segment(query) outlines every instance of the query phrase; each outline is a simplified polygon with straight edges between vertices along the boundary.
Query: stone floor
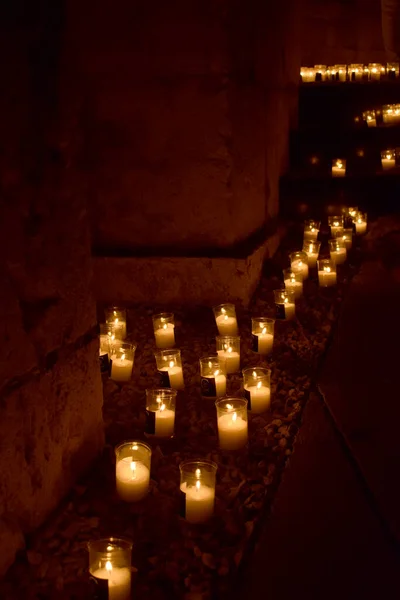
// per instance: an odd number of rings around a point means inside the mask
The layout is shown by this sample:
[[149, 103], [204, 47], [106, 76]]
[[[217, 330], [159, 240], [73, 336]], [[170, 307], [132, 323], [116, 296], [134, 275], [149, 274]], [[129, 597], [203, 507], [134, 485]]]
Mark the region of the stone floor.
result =
[[[247, 451], [233, 455], [218, 450], [214, 405], [200, 400], [199, 390], [198, 357], [215, 350], [215, 325], [210, 307], [187, 309], [172, 306], [176, 316], [177, 343], [182, 351], [186, 388], [178, 400], [176, 436], [170, 443], [153, 447], [151, 491], [146, 501], [135, 505], [126, 505], [115, 496], [113, 447], [123, 439], [143, 438], [144, 414], [144, 389], [157, 385], [151, 315], [159, 308], [142, 306], [129, 311], [128, 326], [132, 337], [138, 344], [133, 381], [120, 386], [109, 380], [104, 380], [104, 419], [108, 445], [102, 459], [87, 479], [77, 486], [65, 504], [37, 535], [32, 538], [0, 587], [0, 597], [5, 600], [83, 599], [87, 597], [87, 540], [106, 535], [123, 535], [134, 539], [133, 570], [135, 574], [133, 597], [204, 599], [230, 592], [234, 577], [257, 537], [262, 519], [276, 492], [287, 458], [291, 456], [293, 444], [310, 389], [350, 282], [357, 269], [361, 253], [355, 250], [349, 263], [341, 272], [338, 288], [332, 293], [321, 290], [313, 278], [305, 283], [305, 297], [297, 305], [297, 320], [292, 323], [277, 323], [274, 353], [268, 364], [272, 370], [272, 414], [250, 416], [250, 442]], [[193, 456], [211, 458], [219, 464], [215, 517], [204, 527], [190, 526], [178, 516], [179, 461]], [[260, 364], [259, 357], [251, 352], [250, 319], [252, 314], [274, 315], [272, 290], [280, 286], [281, 268], [288, 265], [287, 252], [301, 244], [301, 237], [295, 232], [289, 232], [290, 247], [283, 245], [274, 263], [268, 267], [250, 309], [238, 313], [241, 336], [242, 367]], [[230, 394], [240, 394], [241, 378], [233, 375], [230, 382]]]

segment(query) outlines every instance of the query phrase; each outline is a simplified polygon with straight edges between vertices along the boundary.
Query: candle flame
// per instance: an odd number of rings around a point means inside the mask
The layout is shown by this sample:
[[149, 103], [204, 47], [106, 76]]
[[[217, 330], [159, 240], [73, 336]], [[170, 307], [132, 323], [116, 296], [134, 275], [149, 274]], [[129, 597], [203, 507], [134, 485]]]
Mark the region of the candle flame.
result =
[[259, 389], [262, 387], [262, 382], [260, 382], [262, 381], [258, 382], [256, 387]]
[[359, 217], [357, 221], [360, 225], [362, 223], [362, 219], [360, 218]]
[[338, 227], [339, 226], [339, 222], [337, 221], [335, 221], [334, 224], [335, 227]]
[[125, 354], [122, 354], [121, 359], [122, 362], [125, 358]]
[[331, 270], [331, 268], [329, 267], [324, 267], [324, 271], [329, 273]]
[[167, 329], [167, 325], [166, 322], [163, 326], [163, 329], [166, 330]]
[[213, 367], [212, 366], [212, 362], [210, 360], [208, 363], [209, 368]]
[[201, 471], [198, 467], [195, 471], [196, 478], [199, 479], [200, 479]]
[[162, 401], [160, 397], [157, 397], [156, 400], [156, 402], [160, 404]]
[[227, 351], [229, 353], [233, 352], [232, 351], [232, 347], [229, 347]]
[[118, 318], [115, 318], [115, 324], [118, 324], [119, 320]]
[[226, 310], [223, 306], [221, 309], [222, 314], [225, 314], [226, 312]]
[[219, 374], [219, 370], [217, 370], [214, 372], [214, 376], [217, 377]]
[[315, 228], [313, 226], [311, 229], [311, 232], [315, 232]]
[[159, 409], [160, 411], [164, 411], [166, 407], [165, 404], [161, 404], [161, 405]]
[[132, 459], [130, 466], [130, 467], [133, 473], [134, 472], [136, 471], [136, 461], [133, 461]]
[[262, 334], [266, 334], [267, 330], [267, 329], [265, 326], [262, 330]]
[[227, 405], [226, 403], [226, 408], [229, 410], [233, 409], [233, 405], [232, 405], [228, 403]]
[[132, 446], [132, 450], [136, 451], [138, 450], [138, 446], [137, 444], [133, 444]]
[[225, 321], [228, 320], [228, 317], [225, 313], [224, 318]]
[[288, 299], [286, 296], [284, 299], [284, 303], [288, 303]]
[[336, 163], [337, 168], [341, 169], [343, 167], [343, 163], [339, 160], [337, 160]]
[[256, 370], [255, 372], [254, 370], [252, 374], [254, 379], [255, 377], [256, 379], [257, 375]]
[[174, 367], [175, 363], [172, 359], [169, 363], [169, 367], [172, 368]]
[[112, 563], [109, 561], [107, 561], [105, 567], [108, 572], [111, 572], [112, 570]]
[[232, 416], [232, 422], [235, 422], [237, 419], [237, 414], [235, 411]]
[[375, 68], [372, 68], [372, 71], [371, 69], [372, 73], [377, 73], [377, 68], [373, 67]]
[[312, 253], [313, 247], [313, 246], [311, 243], [309, 247], [309, 252]]
[[113, 313], [115, 317], [117, 315], [117, 311], [114, 310]]
[[196, 482], [196, 491], [199, 491], [201, 486], [201, 483], [198, 479]]
[[390, 160], [392, 157], [393, 156], [389, 153], [387, 153], [386, 156], [386, 158]]

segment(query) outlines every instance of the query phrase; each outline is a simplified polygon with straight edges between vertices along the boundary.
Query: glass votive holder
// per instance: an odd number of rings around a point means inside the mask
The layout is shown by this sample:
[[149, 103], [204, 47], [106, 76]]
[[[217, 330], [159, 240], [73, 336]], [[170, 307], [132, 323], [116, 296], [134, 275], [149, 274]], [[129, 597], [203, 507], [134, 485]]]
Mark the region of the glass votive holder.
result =
[[387, 150], [385, 150], [381, 151], [381, 159], [382, 169], [384, 170], [388, 170], [396, 167], [396, 153], [394, 149], [390, 150], [390, 149]]
[[332, 238], [334, 238], [338, 236], [343, 234], [344, 217], [342, 216], [329, 216], [328, 219], [328, 224], [330, 228]]
[[369, 73], [369, 77], [371, 81], [378, 81], [381, 79], [381, 75], [385, 73], [385, 68], [382, 64], [378, 63], [369, 63], [368, 65]]
[[399, 63], [387, 63], [387, 68], [386, 66], [388, 78], [391, 79], [396, 79], [399, 75]]
[[203, 398], [218, 398], [226, 395], [226, 376], [224, 372], [224, 365], [218, 355], [216, 356], [201, 357], [200, 360], [201, 394]]
[[146, 389], [146, 412], [145, 433], [150, 436], [154, 436], [158, 438], [170, 438], [174, 436], [175, 413], [177, 390], [169, 388]]
[[361, 81], [363, 76], [363, 64], [359, 64], [353, 63], [348, 66], [348, 70], [349, 76], [350, 81]]
[[[358, 207], [344, 207], [342, 208], [343, 220], [343, 225], [344, 229], [352, 228], [353, 226], [353, 220], [355, 216], [358, 211]], [[332, 237], [336, 237], [334, 236], [332, 235]]]
[[300, 73], [302, 82], [304, 83], [315, 82], [316, 78], [316, 72], [314, 68], [308, 67], [302, 67]]
[[270, 378], [271, 373], [270, 369], [259, 367], [243, 369], [244, 387], [244, 395], [248, 402], [247, 409], [251, 412], [257, 414], [263, 413], [269, 410], [271, 406], [271, 401]]
[[116, 340], [112, 348], [110, 376], [112, 380], [120, 382], [125, 382], [130, 380], [134, 363], [134, 356], [136, 348], [135, 344], [123, 342]]
[[100, 368], [102, 373], [109, 373], [109, 360], [112, 353], [113, 344], [115, 340], [114, 327], [111, 323], [107, 323], [100, 324], [99, 345], [99, 350]]
[[314, 66], [315, 74], [315, 80], [318, 81], [325, 81], [326, 77], [327, 67], [326, 65], [316, 65]]
[[336, 77], [337, 73], [336, 68], [335, 66], [328, 66], [327, 71], [327, 79], [331, 81], [336, 81]]
[[254, 317], [252, 320], [252, 350], [257, 353], [263, 355], [270, 355], [273, 349], [274, 333], [274, 328], [275, 320], [270, 318], [260, 317]]
[[321, 224], [320, 221], [310, 220], [306, 220], [304, 223], [304, 241], [317, 241], [318, 236]]
[[248, 427], [247, 400], [243, 398], [227, 398], [217, 400], [215, 404], [216, 405], [219, 445], [222, 450], [237, 450], [242, 448], [247, 444], [248, 438]]
[[366, 123], [368, 127], [375, 127], [377, 126], [376, 115], [376, 111], [374, 110], [368, 110], [370, 111], [365, 111], [362, 113], [363, 119]]
[[303, 292], [303, 277], [301, 272], [295, 271], [290, 267], [290, 268], [283, 270], [283, 274], [285, 289], [289, 291], [293, 292], [295, 300], [302, 296]]
[[334, 69], [336, 73], [336, 80], [341, 82], [345, 82], [346, 80], [347, 70], [347, 66], [343, 64], [338, 64], [336, 65], [335, 65]]
[[103, 598], [119, 600], [130, 600], [131, 596], [131, 565], [132, 543], [127, 540], [111, 537], [106, 539], [93, 540], [88, 543], [90, 583], [94, 598]]
[[391, 104], [389, 105], [384, 105], [382, 108], [382, 119], [385, 124], [391, 124], [395, 125], [400, 123], [400, 104]]
[[318, 262], [318, 273], [319, 285], [322, 287], [328, 287], [335, 286], [337, 282], [337, 278], [336, 263], [331, 259], [319, 259]]
[[116, 487], [119, 497], [126, 502], [134, 502], [142, 500], [147, 494], [149, 489], [151, 461], [151, 447], [144, 443], [139, 441], [127, 441], [120, 444], [115, 448], [116, 460]]
[[220, 362], [221, 367], [225, 374], [232, 374], [240, 371], [240, 336], [216, 336], [216, 342], [217, 352]]
[[293, 320], [295, 317], [295, 301], [293, 292], [289, 291], [285, 289], [278, 289], [274, 290], [274, 294], [276, 310], [276, 318], [282, 320]]
[[350, 228], [345, 228], [343, 231], [343, 236], [342, 238], [344, 242], [346, 249], [346, 250], [350, 250], [352, 247], [353, 229], [352, 227]]
[[111, 323], [114, 327], [114, 332], [117, 339], [125, 340], [127, 331], [126, 322], [126, 310], [122, 308], [115, 307], [111, 307], [105, 310], [106, 323]]
[[296, 273], [301, 273], [304, 280], [308, 278], [309, 272], [308, 261], [308, 257], [306, 253], [302, 251], [296, 251], [289, 254], [289, 258], [292, 270]]
[[175, 344], [175, 335], [174, 330], [175, 326], [174, 321], [174, 313], [161, 313], [153, 316], [153, 322], [154, 334], [157, 348], [172, 348]]
[[347, 250], [342, 236], [340, 237], [329, 240], [330, 256], [337, 266], [338, 265], [343, 264], [347, 258]]
[[354, 222], [356, 231], [356, 235], [362, 235], [366, 233], [367, 229], [367, 214], [365, 213], [359, 212], [355, 215], [354, 220]]
[[160, 377], [161, 387], [171, 388], [178, 390], [184, 389], [184, 381], [181, 357], [181, 353], [179, 349], [163, 349], [155, 352], [155, 356], [157, 368]]
[[346, 161], [347, 160], [338, 158], [339, 159], [333, 159], [332, 162], [332, 177], [344, 177], [346, 174]]
[[222, 304], [214, 307], [213, 310], [216, 322], [218, 329], [219, 335], [231, 335], [235, 336], [238, 335], [238, 329], [235, 306], [234, 304], [228, 304]]
[[215, 495], [217, 464], [211, 461], [205, 460], [184, 460], [180, 465], [181, 516], [185, 518], [189, 523], [196, 524], [204, 523], [212, 517], [214, 513]]
[[303, 251], [307, 254], [308, 258], [308, 262], [309, 268], [316, 268], [321, 245], [321, 242], [315, 241], [316, 242], [309, 241], [305, 241], [303, 245]]

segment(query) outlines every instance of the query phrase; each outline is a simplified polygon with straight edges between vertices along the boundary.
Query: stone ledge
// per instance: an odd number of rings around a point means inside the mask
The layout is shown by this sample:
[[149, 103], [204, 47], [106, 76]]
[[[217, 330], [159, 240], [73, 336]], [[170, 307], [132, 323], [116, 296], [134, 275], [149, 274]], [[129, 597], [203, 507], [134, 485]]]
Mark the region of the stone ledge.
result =
[[210, 304], [231, 301], [243, 306], [248, 306], [258, 284], [265, 258], [271, 258], [278, 248], [283, 231], [279, 229], [244, 258], [214, 257], [93, 257], [95, 296], [98, 302], [130, 304], [153, 302], [167, 305], [172, 303], [189, 304]]

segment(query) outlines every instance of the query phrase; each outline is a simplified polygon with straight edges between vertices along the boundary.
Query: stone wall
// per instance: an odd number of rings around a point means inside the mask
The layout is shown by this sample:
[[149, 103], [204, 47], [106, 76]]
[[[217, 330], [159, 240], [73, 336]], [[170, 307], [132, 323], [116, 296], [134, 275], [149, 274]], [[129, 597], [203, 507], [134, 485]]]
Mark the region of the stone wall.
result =
[[0, 159], [0, 235], [2, 242], [0, 260], [0, 575], [11, 565], [16, 550], [24, 545], [24, 536], [42, 523], [101, 450], [103, 441], [101, 384], [99, 372], [95, 305], [91, 290], [91, 262], [88, 220], [82, 181], [75, 169], [71, 147], [71, 123], [62, 124], [63, 104], [58, 98], [68, 98], [58, 84], [58, 53], [60, 16], [56, 2], [40, 2], [41, 11], [33, 2], [28, 12], [24, 3], [17, 2], [0, 9], [0, 51], [3, 58], [1, 67], [2, 93], [0, 99], [1, 152]]
[[381, 19], [380, 0], [307, 0], [304, 18], [304, 33], [302, 47], [302, 63], [307, 65], [322, 64], [332, 65], [339, 64], [378, 62], [386, 62], [381, 31]]

